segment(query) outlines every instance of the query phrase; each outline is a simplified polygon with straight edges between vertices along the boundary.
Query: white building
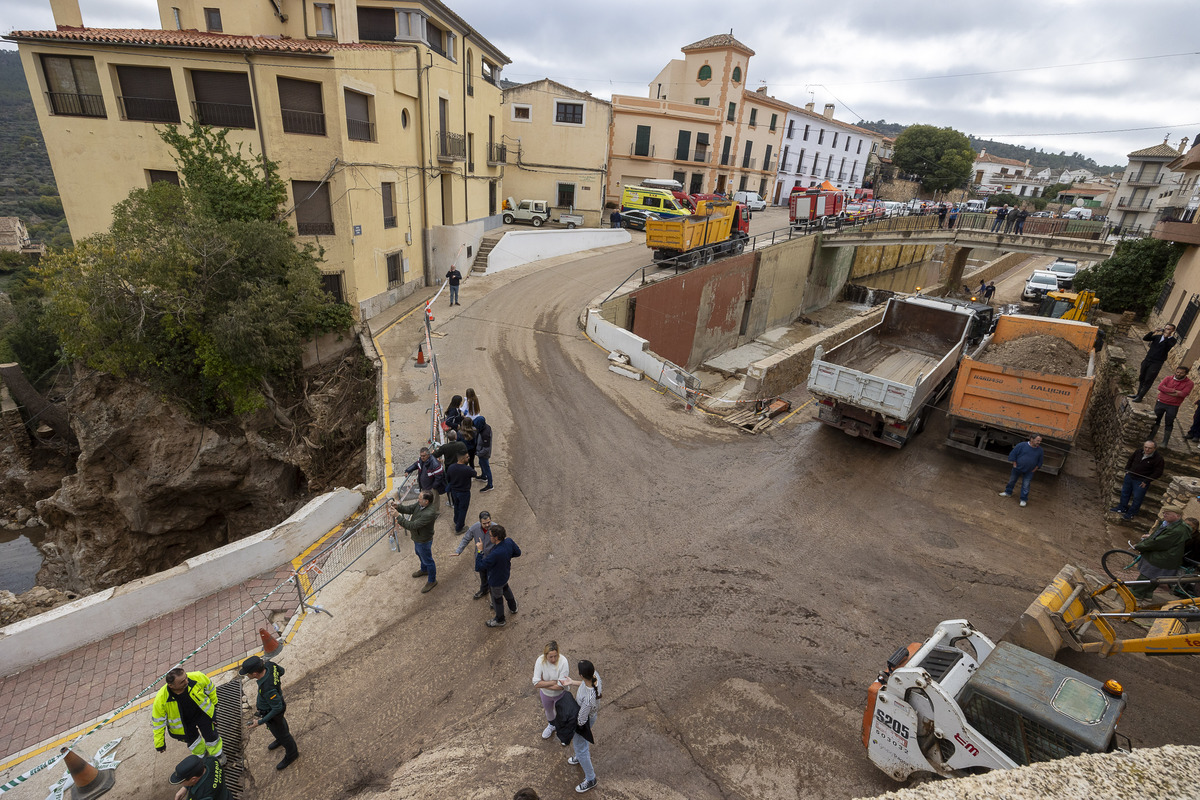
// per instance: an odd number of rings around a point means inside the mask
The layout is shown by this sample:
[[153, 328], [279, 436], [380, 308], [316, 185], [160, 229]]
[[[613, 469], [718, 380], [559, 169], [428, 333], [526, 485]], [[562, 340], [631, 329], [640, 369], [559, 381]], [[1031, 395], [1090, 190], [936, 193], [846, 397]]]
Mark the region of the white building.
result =
[[988, 155], [986, 149], [980, 151], [973, 164], [973, 184], [976, 189], [984, 188], [987, 193], [1010, 193], [1019, 197], [1036, 197], [1041, 195], [1049, 180], [1038, 176], [1039, 170], [1030, 166], [1029, 160], [1021, 161]]
[[827, 181], [839, 190], [861, 189], [867, 171], [868, 158], [883, 142], [883, 135], [834, 119], [835, 104], [826, 104], [821, 115], [814, 111], [814, 104], [810, 102], [803, 108], [789, 105], [784, 121], [778, 171], [771, 203], [786, 204], [793, 187], [807, 188], [820, 185]]
[[1186, 194], [1189, 190], [1182, 185], [1185, 179], [1183, 175], [1172, 171], [1169, 166], [1186, 151], [1188, 139], [1183, 138], [1176, 149], [1165, 141], [1159, 145], [1128, 153], [1129, 164], [1115, 193], [1117, 200], [1109, 216], [1122, 226], [1149, 228], [1162, 216], [1162, 212], [1181, 205], [1177, 194]]

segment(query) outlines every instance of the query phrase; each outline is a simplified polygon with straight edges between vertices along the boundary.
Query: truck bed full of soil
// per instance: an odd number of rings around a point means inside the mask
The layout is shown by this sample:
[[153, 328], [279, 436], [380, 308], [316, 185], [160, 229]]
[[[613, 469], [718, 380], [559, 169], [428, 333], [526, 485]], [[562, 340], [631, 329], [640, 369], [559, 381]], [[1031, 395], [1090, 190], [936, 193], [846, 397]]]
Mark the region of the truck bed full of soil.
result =
[[978, 361], [998, 366], [1079, 378], [1086, 376], [1090, 357], [1064, 340], [1048, 334], [1035, 333], [1025, 335], [1002, 343], [989, 345], [986, 350], [977, 356]]

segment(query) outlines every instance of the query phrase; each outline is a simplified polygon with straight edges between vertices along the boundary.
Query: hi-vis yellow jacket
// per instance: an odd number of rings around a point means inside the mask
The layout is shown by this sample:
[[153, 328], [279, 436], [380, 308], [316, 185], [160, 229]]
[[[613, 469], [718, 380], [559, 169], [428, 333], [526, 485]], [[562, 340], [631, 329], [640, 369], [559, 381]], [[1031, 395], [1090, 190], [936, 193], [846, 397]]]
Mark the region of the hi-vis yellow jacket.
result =
[[[164, 685], [157, 694], [152, 707], [152, 725], [154, 736], [155, 748], [165, 747], [165, 732], [169, 731], [172, 736], [182, 739], [184, 735], [184, 729], [178, 703], [168, 687]], [[204, 672], [188, 672], [187, 676], [188, 680], [188, 691], [199, 708], [209, 717], [213, 717], [218, 699], [215, 686]]]

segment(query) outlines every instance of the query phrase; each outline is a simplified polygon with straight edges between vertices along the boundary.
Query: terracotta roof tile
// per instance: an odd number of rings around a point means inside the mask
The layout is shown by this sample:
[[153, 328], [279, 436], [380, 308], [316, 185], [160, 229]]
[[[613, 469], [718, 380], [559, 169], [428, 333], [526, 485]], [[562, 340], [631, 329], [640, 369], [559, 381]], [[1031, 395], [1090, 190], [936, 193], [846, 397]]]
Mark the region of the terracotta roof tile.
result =
[[752, 56], [756, 53], [747, 46], [739, 41], [730, 34], [719, 34], [701, 40], [685, 46], [680, 49], [684, 52], [695, 50], [709, 49], [727, 47], [731, 47], [739, 49]]
[[1147, 157], [1160, 157], [1173, 159], [1181, 155], [1180, 151], [1166, 143], [1162, 143], [1152, 147], [1132, 152], [1128, 154], [1128, 158]]
[[63, 28], [58, 30], [26, 31], [14, 31], [3, 38], [11, 40], [62, 41], [94, 44], [173, 47], [187, 47], [200, 49], [242, 51], [246, 50], [289, 53], [326, 54], [337, 49], [394, 49], [394, 45], [366, 43], [340, 43], [335, 41], [294, 39], [273, 37], [229, 35], [188, 30]]
[[[1012, 166], [1026, 167], [1026, 162], [1018, 160], [996, 157], [985, 153], [975, 157], [975, 163], [991, 163]], [[1032, 170], [1037, 168], [1030, 167]]]

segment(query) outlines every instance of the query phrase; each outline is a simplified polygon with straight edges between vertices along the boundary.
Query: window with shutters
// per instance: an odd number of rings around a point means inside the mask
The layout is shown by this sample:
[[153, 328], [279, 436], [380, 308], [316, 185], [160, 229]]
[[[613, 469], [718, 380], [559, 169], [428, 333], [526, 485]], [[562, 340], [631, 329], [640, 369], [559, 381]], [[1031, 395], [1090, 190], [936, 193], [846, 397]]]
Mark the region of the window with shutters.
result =
[[220, 9], [216, 8], [204, 8], [204, 15], [207, 31], [212, 32], [222, 32], [222, 27]]
[[327, 3], [314, 3], [315, 36], [323, 38], [332, 38], [336, 36], [334, 24], [334, 8], [333, 4]]
[[833, 138], [832, 140], [831, 147], [836, 148], [838, 140], [839, 133], [835, 131], [833, 134]]
[[727, 121], [732, 122], [736, 120], [736, 103], [731, 102], [728, 104]]
[[757, 126], [757, 109], [753, 107], [750, 111], [748, 126], [753, 128]]
[[375, 127], [371, 119], [371, 96], [348, 89], [344, 90], [346, 110], [347, 134], [349, 139], [359, 141], [375, 141]]
[[397, 33], [397, 17], [395, 9], [389, 8], [370, 8], [359, 6], [357, 10], [357, 17], [360, 39], [364, 41], [395, 41]]
[[651, 148], [650, 144], [651, 126], [640, 125], [636, 127], [635, 141], [632, 155], [648, 157], [651, 155]]
[[383, 226], [385, 229], [397, 227], [397, 219], [395, 203], [395, 184], [390, 182], [381, 183], [382, 206], [383, 214]]
[[158, 182], [164, 182], [171, 183], [177, 186], [180, 185], [180, 180], [177, 172], [169, 170], [152, 170], [147, 170], [148, 181], [149, 185]]
[[746, 141], [744, 151], [742, 163], [742, 168], [747, 168], [754, 169], [754, 160], [752, 156], [753, 141]]
[[298, 235], [333, 235], [335, 231], [332, 216], [328, 183], [311, 181], [292, 181], [292, 188]]
[[180, 119], [171, 72], [168, 68], [129, 66], [116, 66], [120, 95], [118, 99], [123, 119], [164, 123], [179, 123]]
[[322, 287], [325, 292], [332, 296], [334, 303], [345, 303], [344, 282], [344, 272], [338, 272], [336, 273], [322, 273]]
[[742, 76], [742, 71], [740, 66], [735, 66], [732, 72], [732, 81], [736, 84], [741, 82]]
[[42, 55], [41, 60], [47, 87], [47, 98], [53, 115], [92, 117], [107, 117], [94, 60], [88, 57]]
[[572, 183], [557, 183], [557, 206], [571, 209], [575, 206], [576, 186]]
[[403, 283], [403, 256], [401, 252], [386, 255], [388, 288], [395, 288]]
[[712, 71], [710, 66], [708, 64], [701, 66], [698, 72], [698, 81], [709, 81], [712, 77]]
[[778, 114], [773, 113], [770, 122], [769, 127], [769, 131], [774, 132], [776, 131], [778, 119]]
[[809, 138], [810, 129], [810, 125], [806, 124], [804, 130], [803, 136], [803, 140], [807, 141]]
[[710, 103], [710, 97], [697, 97], [693, 102], [697, 105], [709, 107]]
[[192, 70], [191, 75], [194, 98], [193, 106], [196, 118], [201, 124], [219, 127], [255, 129], [255, 123], [248, 77], [247, 73]]
[[278, 77], [277, 83], [283, 132], [310, 135], [326, 136], [326, 128], [323, 110], [322, 84], [314, 82]]

